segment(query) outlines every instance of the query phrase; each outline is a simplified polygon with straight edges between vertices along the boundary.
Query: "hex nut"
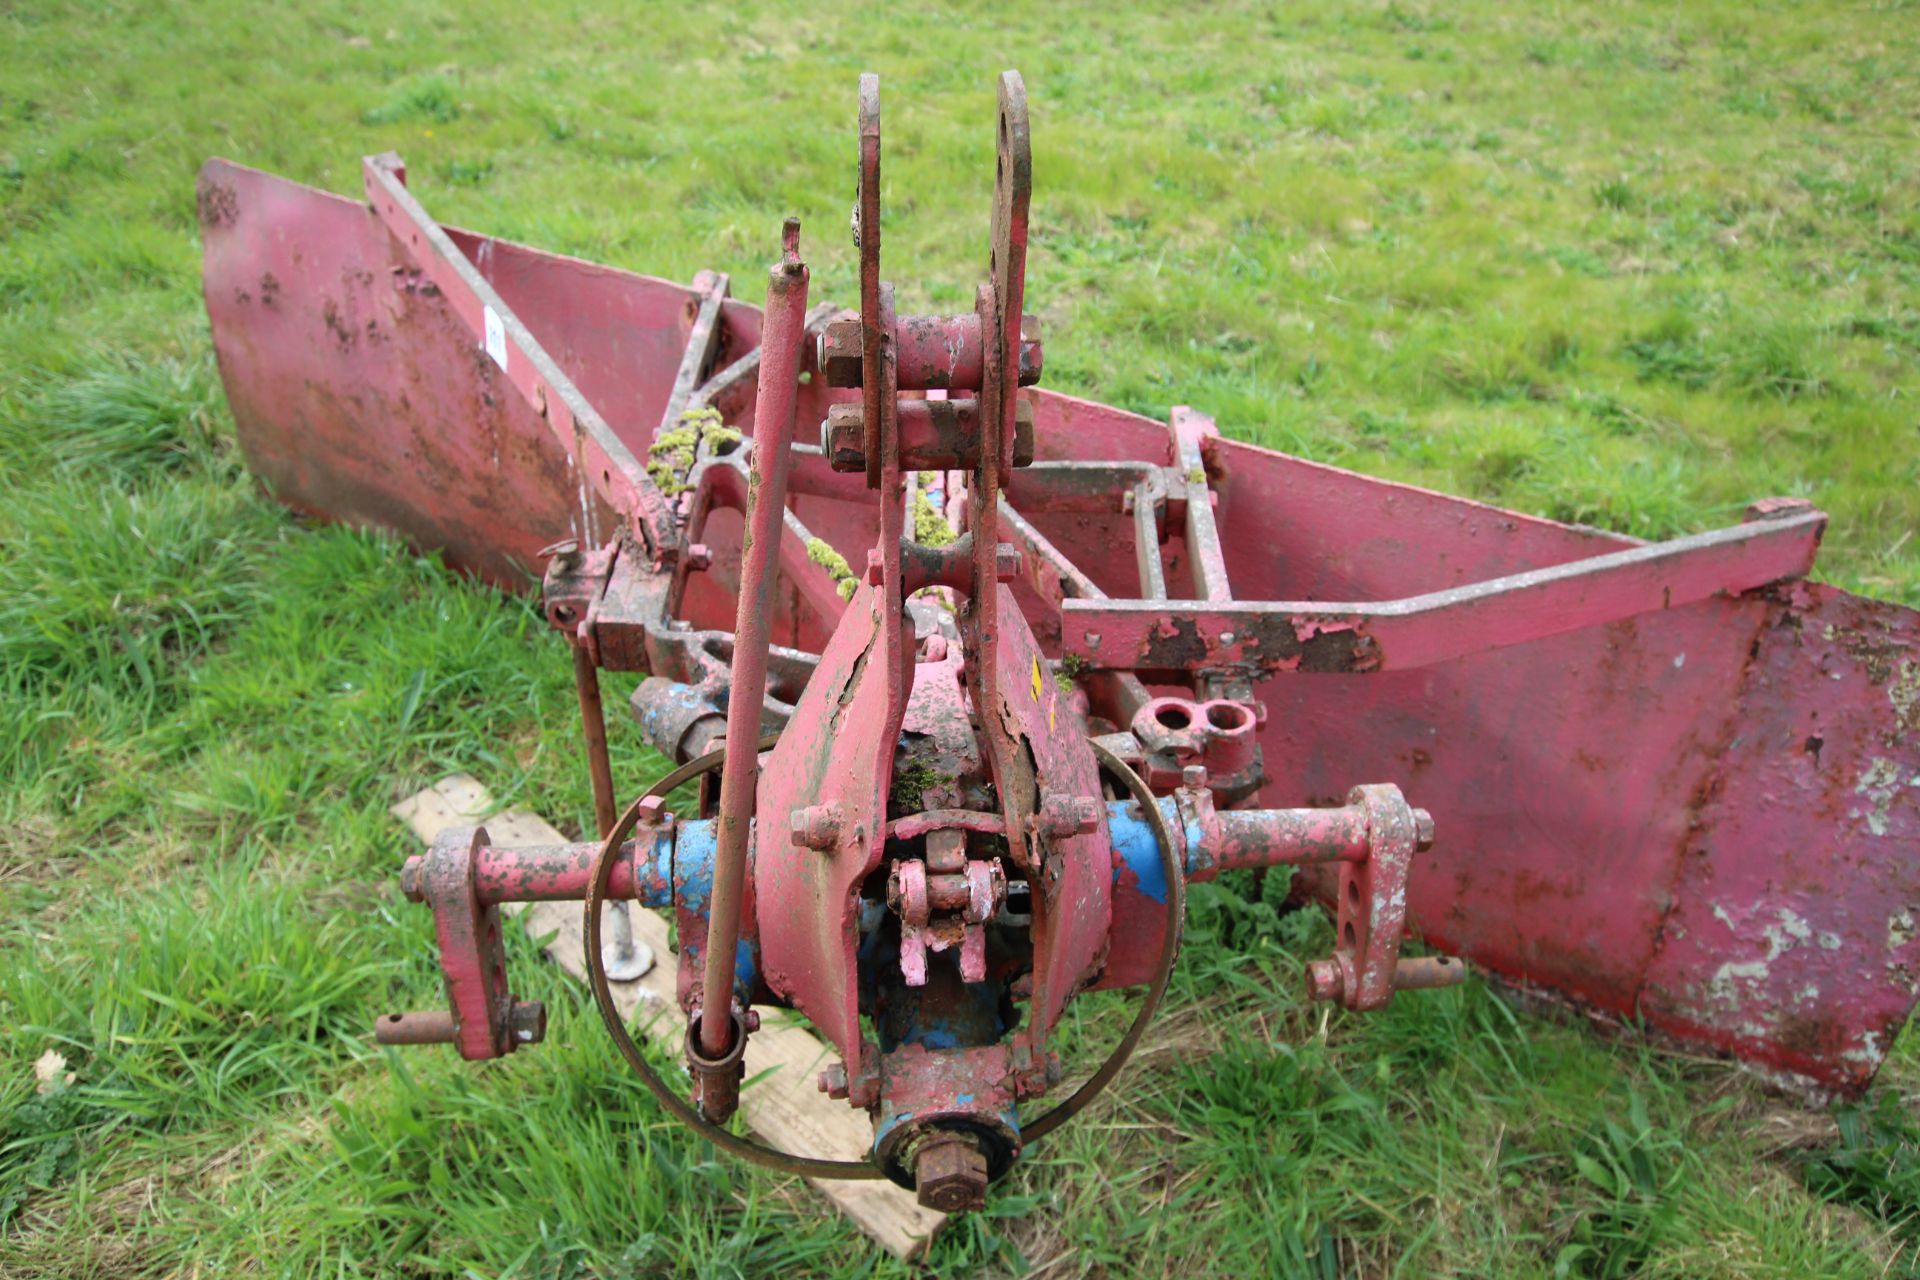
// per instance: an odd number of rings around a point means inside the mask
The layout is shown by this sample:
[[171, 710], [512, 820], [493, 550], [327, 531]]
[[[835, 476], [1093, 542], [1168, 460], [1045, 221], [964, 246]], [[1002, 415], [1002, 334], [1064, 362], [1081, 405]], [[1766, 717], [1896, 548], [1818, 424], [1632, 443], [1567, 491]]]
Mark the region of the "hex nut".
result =
[[857, 472], [865, 469], [864, 410], [858, 402], [830, 404], [821, 429], [821, 447], [831, 469], [837, 472]]
[[839, 1100], [847, 1099], [850, 1091], [848, 1071], [844, 1062], [834, 1062], [821, 1071], [818, 1076], [818, 1088], [831, 1098]]
[[508, 1028], [512, 1041], [517, 1045], [538, 1043], [544, 1039], [547, 1022], [546, 1010], [543, 1003], [536, 1001], [523, 1001], [515, 999], [511, 1002], [508, 1012]]
[[1309, 998], [1314, 1001], [1333, 1001], [1342, 998], [1344, 984], [1342, 970], [1337, 962], [1332, 960], [1311, 961], [1307, 967], [1307, 985]]
[[918, 1203], [946, 1214], [984, 1209], [987, 1182], [987, 1163], [974, 1138], [961, 1134], [941, 1134], [931, 1139], [920, 1148], [915, 1160], [915, 1178]]
[[831, 850], [838, 843], [844, 819], [840, 806], [834, 802], [799, 807], [789, 812], [790, 839], [795, 846], [821, 851]]
[[829, 322], [821, 336], [819, 346], [819, 364], [829, 386], [836, 388], [859, 388], [864, 377], [861, 321], [857, 315], [837, 318]]

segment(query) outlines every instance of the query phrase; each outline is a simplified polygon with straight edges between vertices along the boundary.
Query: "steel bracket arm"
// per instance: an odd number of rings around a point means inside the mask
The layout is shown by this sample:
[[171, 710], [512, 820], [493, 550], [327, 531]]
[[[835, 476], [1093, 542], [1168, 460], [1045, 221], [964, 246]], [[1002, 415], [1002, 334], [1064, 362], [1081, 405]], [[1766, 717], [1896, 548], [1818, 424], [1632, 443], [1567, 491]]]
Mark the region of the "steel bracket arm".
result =
[[463, 827], [444, 831], [425, 856], [410, 859], [402, 874], [402, 890], [410, 900], [428, 903], [433, 911], [438, 949], [448, 997], [449, 1010], [386, 1015], [376, 1025], [376, 1038], [383, 1043], [454, 1043], [464, 1059], [479, 1060], [501, 1057], [544, 1038], [546, 1016], [542, 1003], [515, 999], [508, 987], [499, 906], [480, 891], [480, 867], [490, 843], [484, 827]]
[[[603, 542], [608, 532], [598, 528], [592, 494], [630, 518], [657, 562], [670, 559], [678, 548], [671, 508], [638, 459], [483, 276], [406, 187], [404, 165], [394, 152], [363, 159], [363, 182], [373, 213], [407, 252], [519, 394], [545, 420], [573, 462], [579, 482], [579, 530], [587, 543]], [[710, 296], [726, 288], [723, 276]]]
[[[1345, 806], [1315, 809], [1216, 810], [1202, 770], [1159, 804], [1177, 840], [1183, 844], [1187, 879], [1205, 881], [1228, 869], [1330, 863], [1338, 865], [1335, 955], [1307, 966], [1308, 995], [1361, 1011], [1381, 1008], [1399, 990], [1453, 985], [1465, 980], [1466, 967], [1448, 957], [1402, 958], [1399, 954], [1406, 923], [1406, 887], [1413, 854], [1433, 844], [1433, 820], [1426, 811], [1411, 807], [1397, 786], [1383, 784], [1354, 787]], [[1127, 829], [1141, 825], [1135, 806], [1117, 802], [1108, 807], [1117, 848], [1129, 849], [1143, 843]]]
[[1810, 570], [1827, 517], [1803, 502], [1746, 524], [1394, 601], [1363, 603], [1297, 601], [1216, 603], [1154, 600], [1066, 599], [1061, 604], [1062, 648], [1091, 668], [1180, 672], [1237, 669], [1359, 673], [1413, 668], [1761, 587], [1803, 576]]

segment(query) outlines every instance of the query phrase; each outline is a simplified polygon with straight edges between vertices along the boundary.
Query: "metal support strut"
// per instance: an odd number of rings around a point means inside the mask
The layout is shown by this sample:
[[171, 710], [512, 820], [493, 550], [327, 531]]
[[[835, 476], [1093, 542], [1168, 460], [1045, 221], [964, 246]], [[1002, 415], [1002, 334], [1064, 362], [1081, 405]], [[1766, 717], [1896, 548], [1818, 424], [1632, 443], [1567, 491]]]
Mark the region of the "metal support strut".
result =
[[689, 1034], [687, 1050], [703, 1114], [722, 1122], [737, 1108], [747, 1021], [744, 1010], [735, 1013], [733, 992], [748, 847], [759, 775], [757, 741], [766, 682], [773, 583], [777, 571], [805, 321], [809, 276], [799, 256], [799, 220], [789, 217], [784, 225], [782, 261], [771, 269], [764, 325], [747, 520], [735, 633], [718, 833], [697, 1036]]

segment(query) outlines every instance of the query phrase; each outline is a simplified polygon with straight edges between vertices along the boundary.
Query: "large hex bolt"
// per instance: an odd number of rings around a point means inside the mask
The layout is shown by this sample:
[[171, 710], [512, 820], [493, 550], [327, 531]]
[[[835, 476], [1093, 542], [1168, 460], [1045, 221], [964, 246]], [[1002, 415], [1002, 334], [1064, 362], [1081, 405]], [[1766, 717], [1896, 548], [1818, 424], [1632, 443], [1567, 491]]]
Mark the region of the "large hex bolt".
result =
[[1043, 340], [1041, 322], [1038, 316], [1023, 315], [1017, 361], [1018, 367], [1018, 384], [1023, 387], [1037, 385], [1041, 377], [1043, 368]]
[[539, 1043], [544, 1039], [547, 1025], [546, 1011], [542, 1002], [514, 999], [508, 1009], [508, 1030], [513, 1040], [520, 1045]]
[[853, 315], [840, 317], [830, 321], [819, 337], [817, 354], [819, 366], [829, 386], [836, 388], [856, 388], [861, 386], [863, 377], [862, 328], [859, 316]]
[[1099, 828], [1101, 805], [1097, 798], [1056, 792], [1046, 794], [1042, 799], [1038, 809], [1029, 819], [1029, 827], [1037, 833], [1056, 838], [1063, 838], [1095, 832]]
[[851, 472], [864, 470], [864, 420], [861, 404], [849, 402], [831, 404], [822, 423], [820, 446], [832, 470], [839, 472]]
[[848, 1071], [844, 1062], [834, 1062], [820, 1072], [817, 1078], [818, 1088], [832, 1099], [841, 1100], [848, 1099], [850, 1092], [850, 1084]]
[[963, 1133], [937, 1132], [922, 1143], [915, 1155], [914, 1171], [918, 1203], [946, 1214], [984, 1209], [988, 1175], [987, 1160], [973, 1137]]
[[844, 822], [844, 813], [838, 802], [830, 802], [795, 808], [790, 813], [790, 837], [793, 845], [818, 851], [829, 851], [837, 845]]
[[1308, 998], [1314, 1002], [1341, 1001], [1347, 988], [1350, 963], [1342, 963], [1342, 957], [1337, 956], [1331, 959], [1311, 961], [1306, 968]]

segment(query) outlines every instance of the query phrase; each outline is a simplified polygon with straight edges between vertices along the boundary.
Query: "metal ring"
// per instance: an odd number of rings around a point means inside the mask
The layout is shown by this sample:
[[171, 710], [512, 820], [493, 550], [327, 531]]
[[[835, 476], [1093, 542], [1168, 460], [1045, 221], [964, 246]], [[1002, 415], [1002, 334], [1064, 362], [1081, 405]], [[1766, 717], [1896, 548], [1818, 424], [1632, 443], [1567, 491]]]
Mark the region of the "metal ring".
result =
[[[733, 1155], [774, 1171], [814, 1178], [877, 1180], [886, 1175], [868, 1161], [839, 1161], [800, 1156], [744, 1139], [705, 1119], [690, 1102], [671, 1090], [648, 1065], [615, 1006], [600, 954], [600, 911], [616, 853], [637, 822], [642, 801], [664, 795], [724, 762], [724, 747], [687, 762], [655, 783], [625, 810], [603, 842], [590, 870], [584, 909], [585, 962], [595, 1002], [617, 1049], [663, 1107], [678, 1119]], [[1096, 759], [1120, 780], [1140, 806], [1156, 836], [1167, 886], [1167, 919], [1159, 961], [1145, 997], [1125, 1035], [1103, 1063], [1068, 1099], [1021, 1129], [1023, 1144], [1039, 1140], [1081, 1111], [1110, 1083], [1132, 1054], [1162, 1002], [1180, 946], [1184, 921], [1184, 878], [1170, 830], [1148, 785], [1111, 750], [1090, 740]], [[778, 733], [762, 737], [758, 749], [766, 751], [778, 741]]]
[[[685, 763], [659, 780], [626, 809], [605, 838], [591, 866], [584, 907], [585, 963], [597, 1007], [619, 1052], [667, 1111], [726, 1151], [756, 1165], [779, 1172], [812, 1178], [877, 1180], [886, 1176], [869, 1161], [838, 1161], [799, 1156], [744, 1139], [702, 1117], [696, 1108], [664, 1083], [645, 1060], [614, 1004], [600, 951], [600, 910], [618, 849], [638, 821], [641, 802], [651, 797], [667, 795], [684, 783], [722, 764], [725, 754], [724, 747]], [[758, 747], [763, 752], [776, 743], [778, 733], [762, 737]]]
[[1113, 1079], [1131, 1055], [1163, 1000], [1181, 943], [1184, 920], [1184, 868], [1180, 866], [1171, 832], [1149, 787], [1120, 757], [1097, 741], [1088, 740], [1099, 762], [1120, 780], [1140, 806], [1156, 836], [1167, 887], [1167, 919], [1159, 961], [1143, 1001], [1125, 1035], [1096, 1072], [1067, 1099], [1030, 1124], [1021, 1126], [1022, 1142], [1038, 1141], [1086, 1107]]

